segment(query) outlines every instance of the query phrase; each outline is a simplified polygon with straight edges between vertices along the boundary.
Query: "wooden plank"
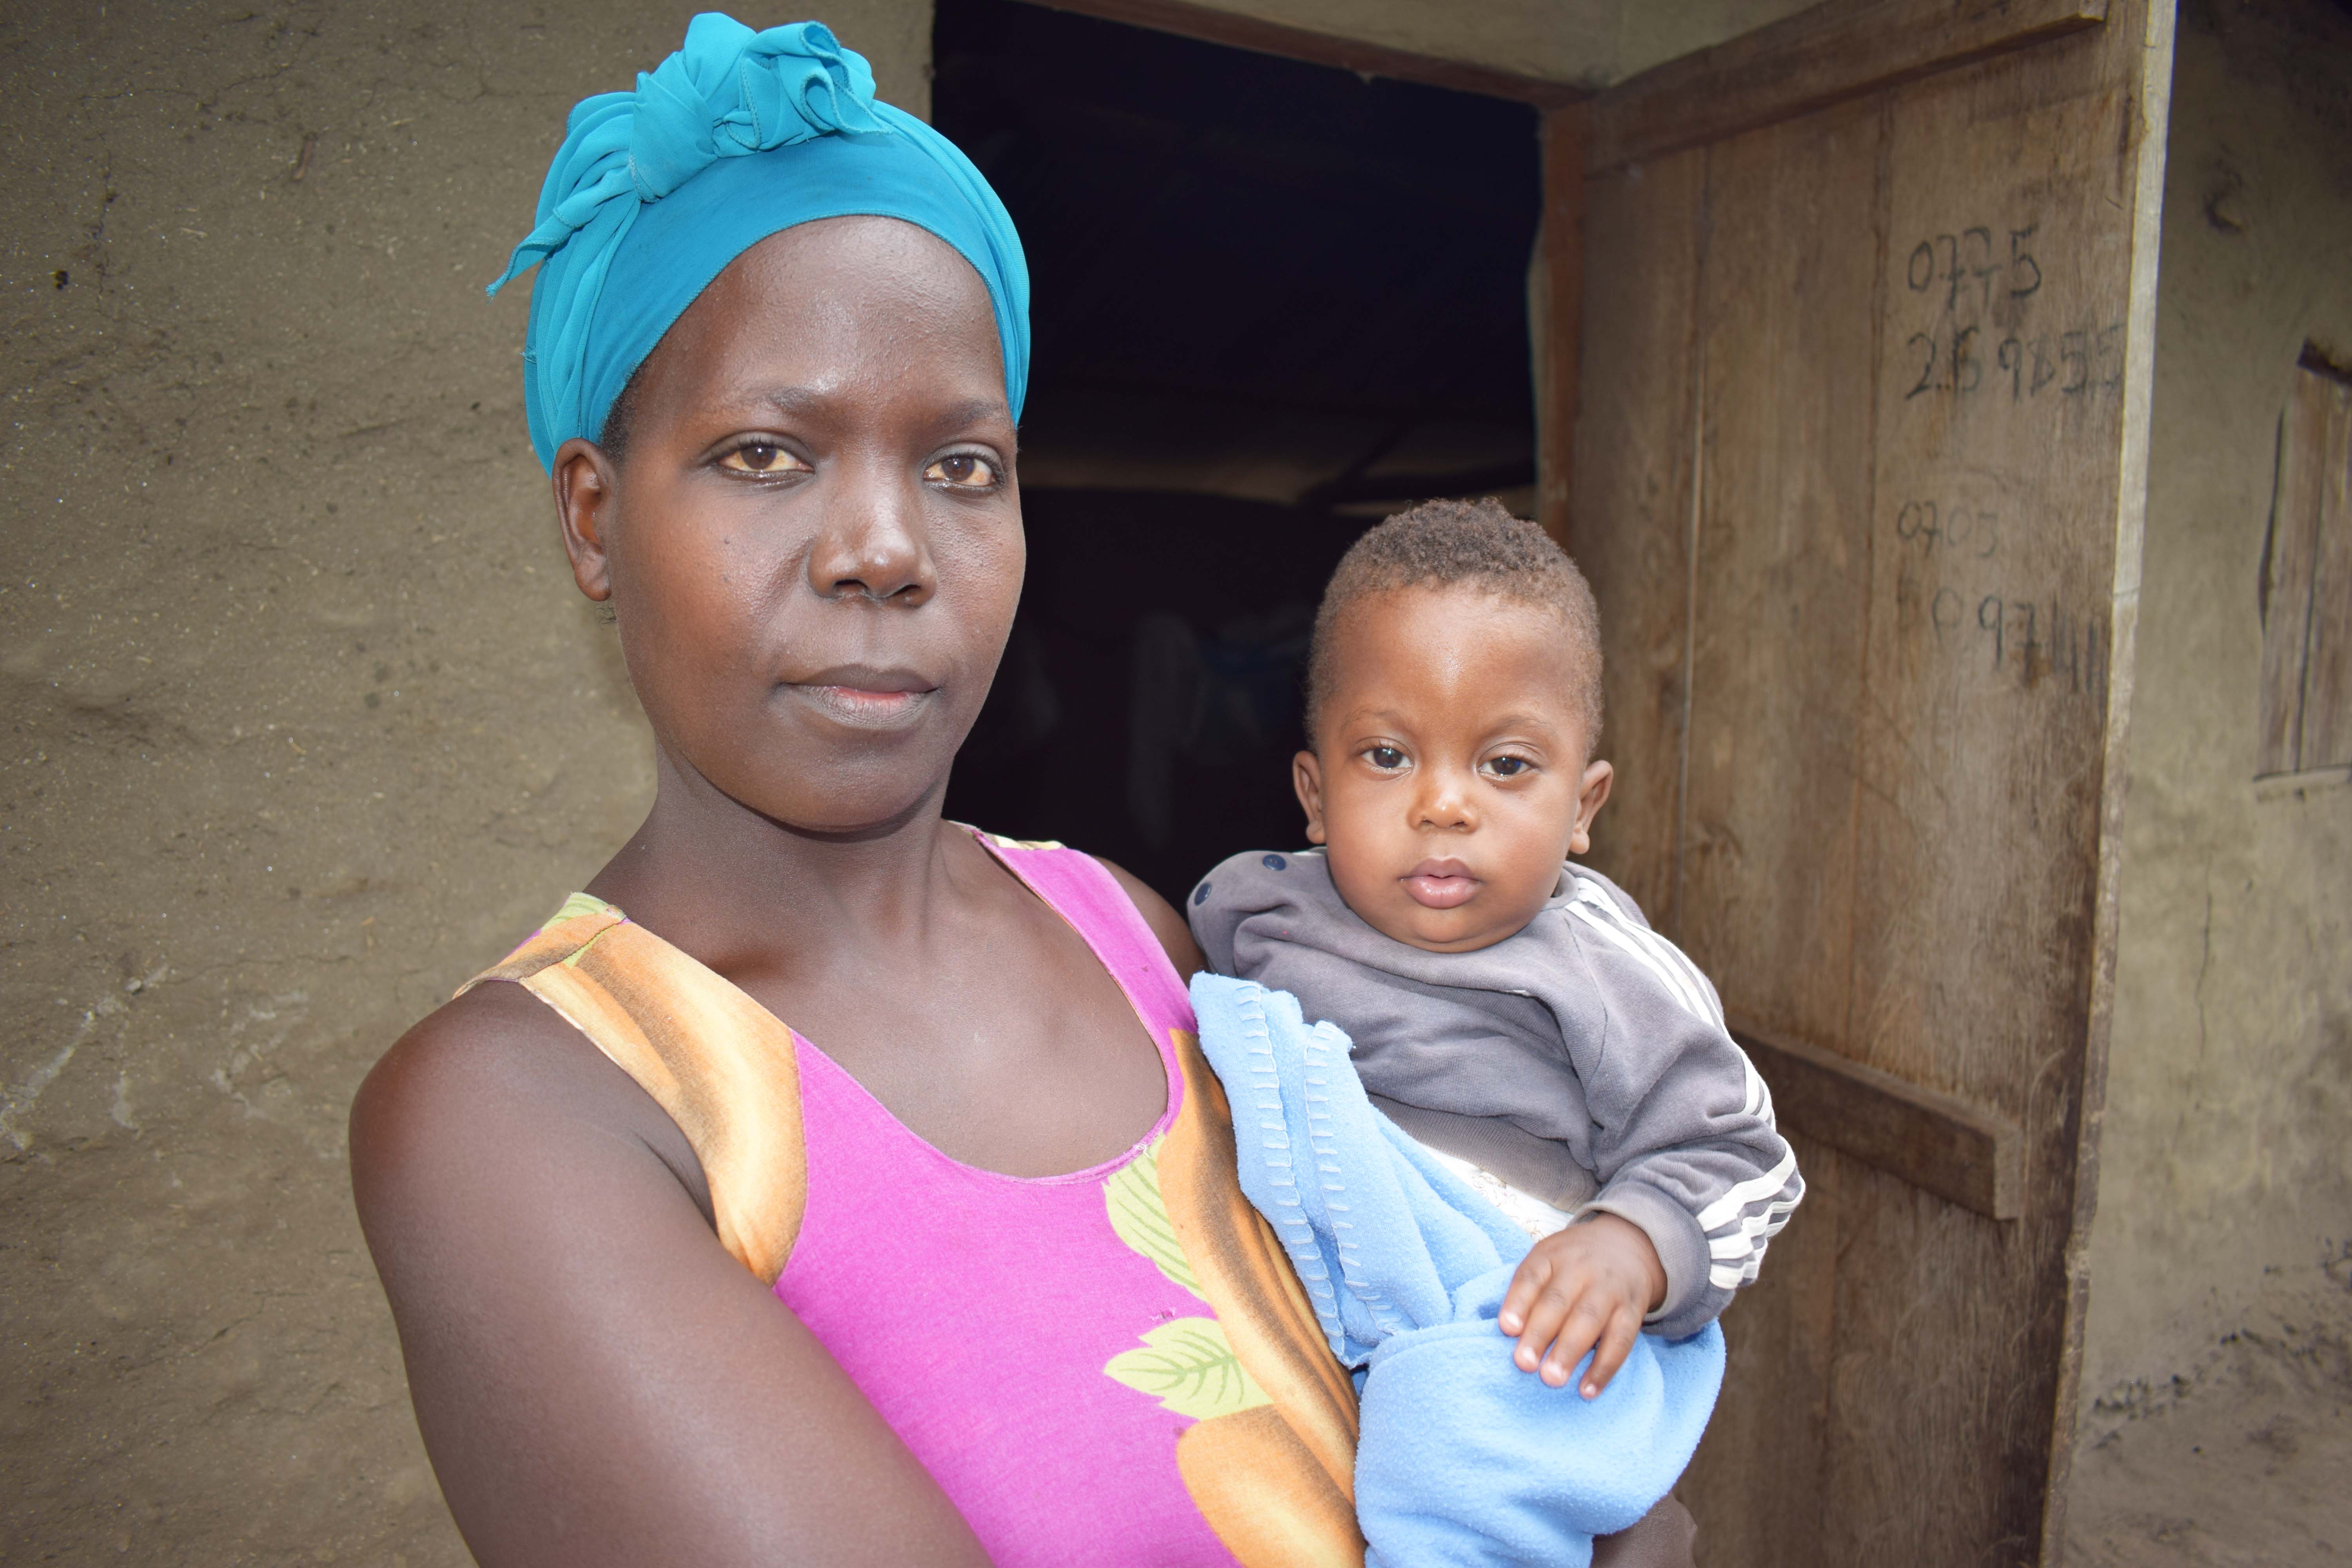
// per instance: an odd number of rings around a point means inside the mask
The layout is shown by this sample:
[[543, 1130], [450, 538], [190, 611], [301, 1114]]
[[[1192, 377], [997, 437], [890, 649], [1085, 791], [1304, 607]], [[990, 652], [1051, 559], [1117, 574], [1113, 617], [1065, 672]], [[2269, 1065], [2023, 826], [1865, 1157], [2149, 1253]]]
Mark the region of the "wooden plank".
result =
[[1744, 1018], [1772, 1034], [1842, 1041], [1848, 1029], [1862, 687], [1873, 554], [1873, 298], [1879, 269], [1875, 189], [1882, 118], [1873, 104], [1852, 104], [1727, 140], [1708, 148], [1708, 266], [1701, 291], [1700, 498], [1691, 616], [1693, 630], [1677, 938]]
[[[1764, 134], [1724, 137], [1715, 101], [1738, 83], [1694, 81], [1659, 115], [1713, 136], [1696, 200], [1687, 196], [1691, 150], [1629, 163], [1591, 156], [1581, 440], [1573, 481], [1579, 550], [1602, 597], [1612, 732], [1626, 786], [1603, 820], [1595, 856], [1711, 967], [1735, 1006], [1775, 1036], [1834, 1045], [1788, 1100], [1783, 1112], [1835, 1201], [1801, 1215], [1726, 1325], [1738, 1367], [1717, 1419], [1745, 1442], [1706, 1446], [1685, 1489], [1714, 1563], [2015, 1563], [2042, 1556], [2062, 1535], [2107, 1012], [2111, 1008], [2117, 845], [2142, 503], [2169, 7], [2112, 0], [2112, 20], [2031, 50], [1927, 72], [1885, 37], [1847, 79], [1887, 83], [1864, 104], [1790, 120], [1784, 93]], [[1808, 200], [1801, 144], [1815, 124], [1879, 115], [1868, 184], [1832, 149], [1847, 205], [1816, 219], [1844, 238], [1783, 268], [1801, 240], [1769, 205]], [[2005, 1222], [1807, 1136], [1796, 1123], [1860, 1087], [1874, 1116], [1916, 1128], [1932, 1160], [1882, 1134], [1874, 1153], [2017, 1217]], [[1858, 680], [1813, 659], [1812, 640], [1841, 647], [1845, 624], [1797, 634], [1771, 615], [1860, 621]], [[1683, 325], [1686, 255], [1697, 268], [1686, 363], [1664, 327]], [[1848, 888], [1808, 887], [1792, 837]], [[1665, 824], [1651, 786], [1679, 768], [1681, 809]], [[1867, 482], [1840, 478], [1856, 438], [1868, 448]], [[1848, 733], [1851, 778], [1816, 765]], [[1607, 98], [1591, 105], [1593, 144], [1614, 133]], [[1836, 403], [1835, 382], [1867, 389], [1860, 416]], [[1741, 320], [1743, 288], [1785, 321]], [[1859, 489], [1867, 532], [1834, 526]], [[1782, 550], [1774, 532], [1811, 530], [1812, 551]], [[1785, 761], [1804, 776], [1785, 801], [1772, 769]], [[1678, 556], [1668, 515], [1680, 505], [1693, 521]], [[1861, 1112], [1821, 1113], [1862, 1142]]]
[[1585, 110], [1580, 103], [1549, 110], [1542, 120], [1543, 210], [1539, 245], [1539, 275], [1533, 289], [1538, 373], [1538, 520], [1555, 541], [1572, 552], [1570, 510], [1580, 367], [1580, 320], [1583, 302]]
[[2107, 15], [2107, 0], [1832, 0], [1705, 51], [1666, 63], [1607, 90], [1597, 100], [1588, 159], [1595, 172], [1646, 159], [1671, 150], [1706, 142], [2097, 26]]
[[1147, 28], [1204, 41], [1349, 70], [1364, 76], [1388, 78], [1517, 100], [1545, 109], [1589, 98], [1589, 91], [1576, 85], [1465, 62], [1454, 61], [1238, 14], [1182, 0], [1031, 0], [1050, 8]]
[[1661, 930], [1675, 933], [1674, 886], [1689, 635], [1687, 587], [1696, 447], [1690, 433], [1696, 359], [1696, 294], [1704, 241], [1705, 152], [1696, 150], [1590, 181], [1584, 205], [1588, 255], [1607, 262], [1586, 269], [1581, 321], [1582, 354], [1571, 511], [1579, 521], [1576, 553], [1599, 601], [1603, 648], [1604, 730], [1598, 751], [1617, 767], [1616, 790], [1595, 824], [1591, 863], [1622, 885]]
[[1933, 1094], [1820, 1047], [1735, 1024], [1732, 1031], [1772, 1091], [1775, 1111], [1783, 1130], [1801, 1133], [1988, 1218], [2013, 1220], [2023, 1213], [2022, 1131], [2016, 1123], [1988, 1115], [1950, 1097]]
[[[1862, 104], [1757, 130], [1706, 147], [1706, 265], [1699, 287], [1694, 435], [1697, 449], [1688, 617], [1689, 672], [1683, 808], [1676, 824], [1677, 937], [1750, 1022], [1778, 1035], [1837, 1040], [1845, 1029], [1851, 955], [1858, 697], [1871, 545], [1872, 316], [1866, 307], [1877, 268], [1877, 223], [1872, 201], [1880, 139], [1875, 108]], [[1820, 1138], [1834, 1114], [1796, 1124], [1784, 1109], [1808, 1179], [1808, 1202], [1771, 1249], [1761, 1278], [1725, 1322], [1739, 1380], [1727, 1384], [1717, 1420], [1748, 1447], [1719, 1446], [1684, 1489], [1715, 1568], [1813, 1568], [1824, 1559], [1820, 1499], [1828, 1481], [1838, 1225], [1846, 1161]], [[1782, 1082], [1759, 1062], [1779, 1103]]]
[[2060, 1510], [2081, 1307], [2078, 1182], [2091, 1171], [2097, 1064], [2113, 954], [2116, 818], [2145, 456], [2126, 410], [2145, 405], [2153, 308], [2151, 234], [2161, 163], [2142, 110], [2169, 72], [2168, 5], [2154, 24], [2139, 0], [2114, 0], [2106, 26], [1895, 89], [1888, 96], [1875, 380], [1877, 517], [1864, 697], [1853, 1005], [1844, 1054], [2021, 1129], [2021, 1216], [2000, 1225], [1874, 1171], [1859, 1171], [1842, 1215], [1826, 1559], [1937, 1563], [2032, 1561]]
[[[1708, 504], [1700, 465], [1699, 406], [1719, 404], [1705, 393], [1709, 336], [1724, 329], [1722, 287], [1709, 285], [1717, 319], [1701, 321], [1700, 276], [1714, 274], [1724, 180], [1710, 174], [1711, 150], [1695, 149], [1592, 178], [1588, 186], [1582, 397], [1571, 516], [1577, 551], [1601, 604], [1609, 730], [1602, 750], [1618, 766], [1618, 790], [1599, 822], [1592, 861], [1621, 882], [1669, 933], [1681, 933], [1684, 905], [1676, 899], [1693, 641], [1691, 547]], [[1826, 1454], [1841, 1155], [1798, 1134], [1793, 1138], [1808, 1183], [1808, 1200], [1772, 1246], [1759, 1281], [1725, 1319], [1730, 1369], [1710, 1430], [1679, 1491], [1699, 1522], [1701, 1559], [1717, 1568], [1817, 1568]], [[1757, 261], [1752, 244], [1731, 252], [1729, 276]], [[1769, 288], [1792, 283], [1797, 260], [1774, 269]]]
[[1862, 1568], [1897, 1563], [1925, 1568], [2021, 1568], [2036, 1562], [2046, 1467], [2053, 1347], [2042, 1331], [2044, 1314], [2033, 1296], [2013, 1296], [2018, 1272], [2008, 1261], [2028, 1238], [2020, 1223], [1997, 1224], [1859, 1161], [1847, 1160], [1837, 1215], [1840, 1265], [1832, 1310], [1836, 1342], [1831, 1367], [1830, 1460], [1826, 1484], [1812, 1500], [1825, 1514], [1820, 1563]]
[[2065, 1227], [2059, 1272], [2063, 1279], [2055, 1371], [2046, 1406], [2049, 1426], [2038, 1557], [2053, 1566], [2065, 1560], [2071, 1470], [2077, 1448], [2084, 1345], [2091, 1286], [2090, 1244], [2098, 1198], [2100, 1146], [2116, 992], [2129, 725], [2136, 679], [2138, 613], [2151, 441], [2158, 287], [2177, 12], [2168, 0], [2155, 0], [2126, 10], [2102, 45], [2103, 71], [2124, 100], [2116, 200], [2126, 208], [2123, 360], [2116, 475], [2107, 683], [2087, 986], [2089, 1005], [2071, 1132], [2063, 1119], [2053, 1162], [2063, 1172], [2072, 1139], [2072, 1215], [2052, 1212], [2051, 1226]]
[[2303, 729], [2315, 577], [2326, 481], [2324, 462], [2329, 417], [2329, 381], [2306, 367], [2297, 367], [2282, 417], [2273, 514], [2266, 547], [2262, 597], [2263, 642], [2261, 672], [2261, 725], [2257, 775], [2302, 771]]
[[1708, 1568], [1822, 1568], [1820, 1510], [1832, 1365], [1833, 1296], [1840, 1211], [1849, 1162], [1832, 1147], [1790, 1130], [1789, 1138], [1807, 1181], [1806, 1199], [1769, 1247], [1758, 1284], [1742, 1291], [1720, 1321], [1727, 1342], [1724, 1388], [1702, 1444], [1676, 1490], [1699, 1524], [1695, 1557]]
[[2318, 460], [2320, 479], [2302, 703], [2302, 735], [2296, 767], [2304, 771], [2352, 763], [2352, 384], [2306, 369], [2298, 373], [2323, 386], [2326, 417]]

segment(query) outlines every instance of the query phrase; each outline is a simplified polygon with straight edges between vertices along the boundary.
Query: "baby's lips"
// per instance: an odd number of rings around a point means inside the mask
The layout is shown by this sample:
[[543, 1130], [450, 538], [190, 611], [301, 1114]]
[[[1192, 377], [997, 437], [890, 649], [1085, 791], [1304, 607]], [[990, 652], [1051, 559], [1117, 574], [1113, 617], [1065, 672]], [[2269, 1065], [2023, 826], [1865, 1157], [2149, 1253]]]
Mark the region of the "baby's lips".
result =
[[1402, 879], [1405, 889], [1415, 901], [1432, 910], [1448, 910], [1461, 906], [1475, 895], [1480, 884], [1477, 879], [1465, 874], [1435, 875], [1417, 874]]

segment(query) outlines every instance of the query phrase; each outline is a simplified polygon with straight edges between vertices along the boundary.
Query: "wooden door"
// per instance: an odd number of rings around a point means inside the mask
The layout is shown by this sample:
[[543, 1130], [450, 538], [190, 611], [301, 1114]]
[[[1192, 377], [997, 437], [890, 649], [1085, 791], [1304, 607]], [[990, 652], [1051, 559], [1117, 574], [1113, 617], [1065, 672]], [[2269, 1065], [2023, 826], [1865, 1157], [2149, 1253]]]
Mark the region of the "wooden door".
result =
[[[1732, 1362], [1723, 1405], [1685, 1487], [1706, 1564], [1969, 1564], [2055, 1561], [2071, 1436], [2114, 942], [2116, 837], [2139, 552], [2170, 5], [2151, 0], [1840, 0], [1554, 114], [1548, 514], [1593, 579], [1607, 633], [1607, 754], [1620, 774], [1593, 855], [1716, 979], [1800, 1152], [1811, 1193], [1726, 1325]], [[1581, 153], [1581, 279], [1565, 240], [1562, 163]], [[1579, 331], [1581, 374], [1559, 381]]]

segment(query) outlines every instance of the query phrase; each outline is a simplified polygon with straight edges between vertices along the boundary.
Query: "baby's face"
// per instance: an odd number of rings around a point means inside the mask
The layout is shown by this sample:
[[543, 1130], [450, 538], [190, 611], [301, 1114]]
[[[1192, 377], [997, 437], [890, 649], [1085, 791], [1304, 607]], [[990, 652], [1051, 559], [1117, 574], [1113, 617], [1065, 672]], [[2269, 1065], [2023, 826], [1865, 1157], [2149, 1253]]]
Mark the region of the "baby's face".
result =
[[1610, 791], [1610, 764], [1587, 762], [1588, 740], [1576, 695], [1580, 672], [1559, 618], [1552, 612], [1465, 586], [1408, 589], [1362, 599], [1346, 611], [1328, 648], [1334, 679], [1308, 751], [1297, 753], [1293, 774], [1313, 842], [1326, 846], [1333, 881], [1349, 908], [1385, 935], [1431, 952], [1469, 952], [1504, 940], [1526, 926], [1555, 889], [1564, 857], [1589, 849], [1588, 828]]

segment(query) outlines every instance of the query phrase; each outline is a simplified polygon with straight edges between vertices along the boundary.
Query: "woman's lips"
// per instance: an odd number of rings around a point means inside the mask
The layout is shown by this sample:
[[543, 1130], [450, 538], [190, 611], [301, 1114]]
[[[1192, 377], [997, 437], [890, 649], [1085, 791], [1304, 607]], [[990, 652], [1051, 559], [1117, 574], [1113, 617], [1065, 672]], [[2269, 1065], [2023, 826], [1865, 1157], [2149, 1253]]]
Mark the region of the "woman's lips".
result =
[[1481, 884], [1460, 861], [1425, 861], [1402, 879], [1405, 889], [1415, 901], [1432, 910], [1445, 910], [1458, 907], [1473, 898]]
[[861, 729], [889, 729], [902, 726], [921, 714], [936, 693], [936, 689], [906, 673], [858, 668], [823, 672], [808, 680], [787, 683], [786, 689], [824, 715], [844, 724]]

